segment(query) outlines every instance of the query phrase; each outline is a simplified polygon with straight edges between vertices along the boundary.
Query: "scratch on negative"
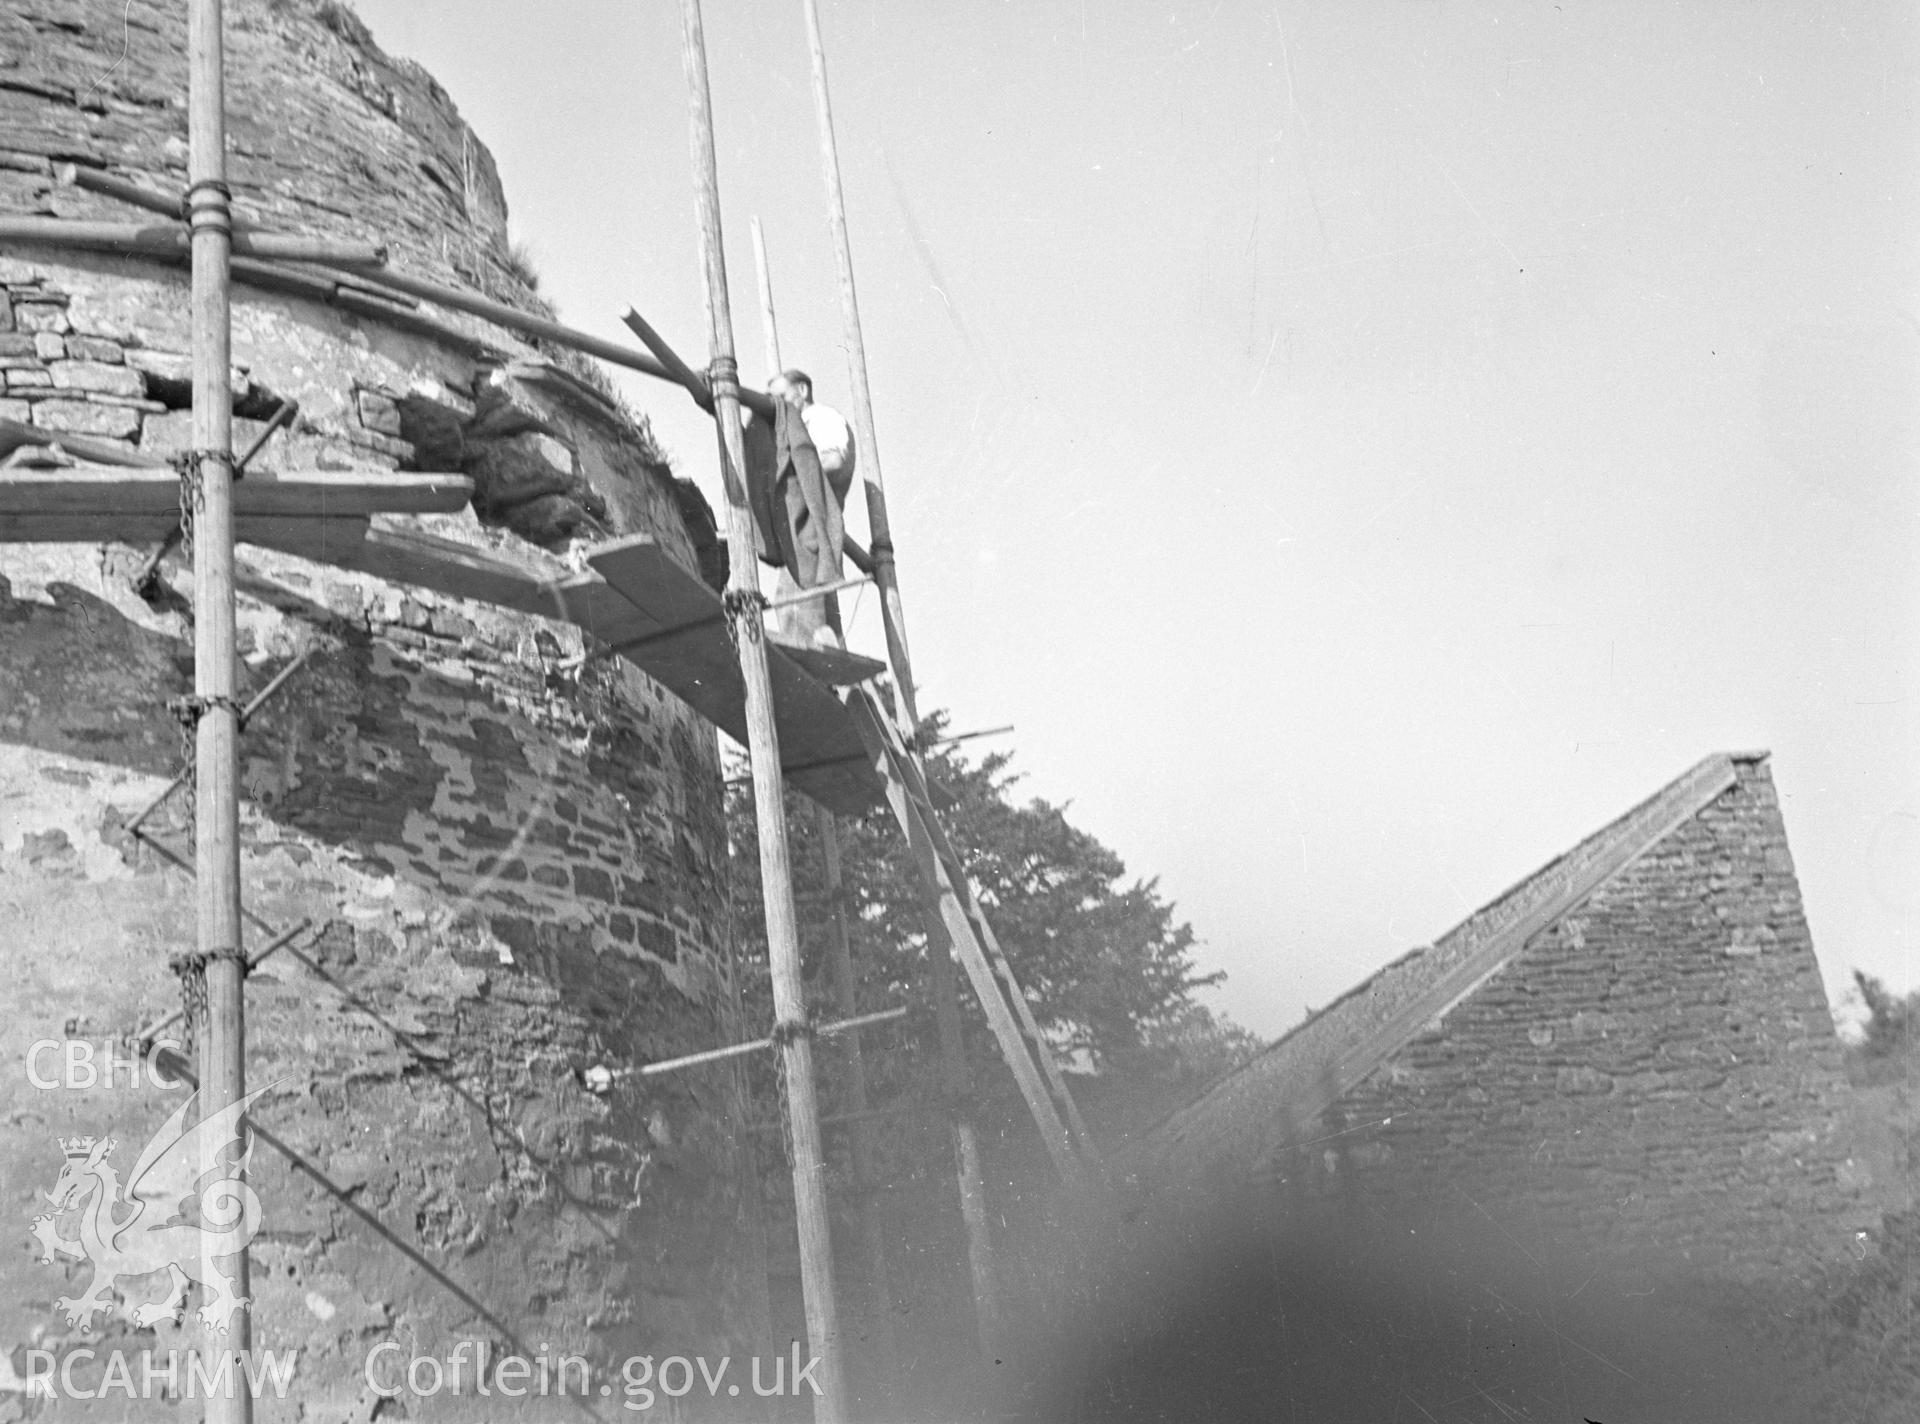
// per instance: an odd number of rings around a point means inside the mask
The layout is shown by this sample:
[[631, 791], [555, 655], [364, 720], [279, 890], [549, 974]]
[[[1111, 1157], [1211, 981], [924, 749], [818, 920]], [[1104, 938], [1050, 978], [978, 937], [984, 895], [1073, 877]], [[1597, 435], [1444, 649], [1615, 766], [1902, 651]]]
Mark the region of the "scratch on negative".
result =
[[1639, 1384], [1638, 1377], [1595, 1351], [1557, 1329], [1550, 1321], [1543, 1320], [1538, 1316], [1521, 1310], [1489, 1287], [1482, 1287], [1486, 1292], [1501, 1304], [1524, 1318], [1532, 1320], [1541, 1325], [1557, 1339], [1583, 1352], [1624, 1377]]
[[1479, 1203], [1456, 1184], [1452, 1184], [1452, 1189], [1472, 1206], [1530, 1261], [1545, 1270], [1544, 1262], [1540, 1261], [1521, 1241], [1510, 1232]]
[[107, 71], [95, 80], [76, 102], [76, 107], [84, 107], [86, 100], [123, 65], [130, 53], [130, 13], [133, 0], [128, 0], [123, 16], [123, 53]]

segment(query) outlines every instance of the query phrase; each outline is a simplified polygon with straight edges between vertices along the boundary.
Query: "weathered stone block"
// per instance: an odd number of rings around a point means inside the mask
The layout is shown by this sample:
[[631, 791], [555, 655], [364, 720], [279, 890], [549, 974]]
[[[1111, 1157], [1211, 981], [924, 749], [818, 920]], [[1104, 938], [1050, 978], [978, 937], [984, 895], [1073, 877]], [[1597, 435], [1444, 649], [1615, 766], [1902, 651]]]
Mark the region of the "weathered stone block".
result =
[[475, 625], [452, 607], [434, 607], [429, 618], [429, 630], [438, 636], [454, 640], [464, 639], [475, 631]]
[[[160, 409], [146, 415], [141, 436], [141, 448], [161, 454], [179, 453], [192, 447], [192, 412], [188, 410], [168, 410]], [[236, 418], [233, 422], [233, 440], [236, 454], [245, 450], [264, 427], [264, 422]], [[273, 448], [270, 444], [266, 453], [256, 459], [256, 466], [273, 467], [274, 463], [269, 457]]]
[[575, 468], [571, 450], [553, 437], [535, 432], [523, 432], [505, 439], [485, 441], [474, 448], [463, 468], [476, 482], [475, 503], [483, 509], [505, 511], [513, 506], [544, 495], [566, 493], [575, 486]]
[[557, 548], [594, 528], [588, 512], [566, 495], [554, 494], [539, 497], [512, 507], [505, 515], [506, 526], [525, 540], [545, 548]]
[[138, 397], [123, 396], [90, 391], [85, 393], [85, 398], [92, 402], [120, 406], [151, 414], [162, 414], [168, 409], [160, 402]]
[[477, 412], [477, 402], [468, 394], [455, 389], [445, 382], [434, 379], [420, 379], [412, 383], [408, 390], [408, 398], [429, 402], [461, 420], [471, 420]]
[[122, 365], [78, 360], [58, 360], [50, 366], [54, 386], [61, 389], [98, 393], [115, 396], [145, 399], [145, 386], [141, 374]]
[[0, 398], [0, 418], [26, 422], [29, 418], [31, 407], [24, 399]]
[[33, 334], [10, 331], [0, 332], [0, 358], [13, 357], [32, 357], [35, 349]]
[[662, 913], [664, 908], [657, 893], [641, 878], [623, 875], [620, 879], [618, 903], [625, 907], [647, 911], [656, 914]]
[[677, 962], [679, 949], [677, 936], [670, 926], [641, 918], [636, 925], [636, 942], [641, 948], [667, 963]]
[[67, 353], [66, 339], [56, 332], [48, 331], [33, 332], [33, 348], [35, 356], [42, 361], [54, 361], [62, 359]]
[[139, 411], [126, 407], [72, 399], [40, 400], [34, 407], [34, 423], [46, 429], [111, 438], [138, 439], [142, 417]]
[[114, 341], [94, 336], [70, 335], [64, 339], [68, 354], [79, 359], [117, 365], [122, 364], [125, 358], [122, 346]]
[[375, 391], [360, 389], [355, 392], [355, 401], [360, 423], [366, 430], [397, 439], [403, 437], [403, 431], [400, 410], [393, 398]]
[[53, 384], [52, 374], [44, 368], [37, 365], [29, 366], [9, 367], [4, 370], [5, 384], [8, 389], [39, 388], [51, 388]]
[[305, 432], [291, 432], [282, 429], [259, 458], [268, 468], [297, 469], [344, 470], [363, 466], [368, 462], [363, 458], [356, 458], [356, 452], [342, 439]]
[[347, 433], [347, 438], [354, 445], [395, 461], [410, 461], [414, 455], [413, 445], [406, 441], [363, 428], [352, 428]]
[[65, 333], [72, 328], [65, 305], [42, 301], [17, 302], [12, 310], [17, 329], [32, 332], [50, 332]]

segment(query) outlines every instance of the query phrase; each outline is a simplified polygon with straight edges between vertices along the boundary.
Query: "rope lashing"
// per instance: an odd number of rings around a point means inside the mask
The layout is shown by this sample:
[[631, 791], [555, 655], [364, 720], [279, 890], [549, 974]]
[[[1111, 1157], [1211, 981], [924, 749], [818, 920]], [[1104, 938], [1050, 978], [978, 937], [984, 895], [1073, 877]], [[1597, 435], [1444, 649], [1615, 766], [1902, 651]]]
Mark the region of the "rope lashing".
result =
[[205, 975], [206, 956], [196, 951], [171, 957], [168, 961], [169, 967], [179, 979], [182, 999], [184, 1049], [189, 1056], [195, 1051], [200, 1025], [206, 1016], [207, 998]]
[[758, 589], [728, 588], [722, 596], [722, 603], [729, 639], [737, 650], [743, 628], [749, 644], [761, 642], [764, 631], [763, 616], [770, 600]]
[[250, 972], [250, 963], [243, 950], [236, 946], [223, 946], [207, 952], [193, 951], [169, 957], [168, 966], [180, 980], [183, 1016], [185, 1052], [192, 1055], [197, 1043], [200, 1023], [205, 1020], [208, 1006], [206, 970], [211, 963], [224, 960], [236, 963], [243, 978]]
[[[193, 784], [197, 762], [197, 724], [214, 707], [223, 707], [234, 713], [237, 728], [244, 729], [247, 711], [236, 698], [225, 694], [188, 694], [168, 699], [165, 705], [180, 727], [181, 768], [176, 779], [182, 784]], [[191, 817], [193, 808], [190, 803], [187, 814]]]
[[179, 521], [181, 547], [184, 554], [191, 556], [193, 545], [194, 522], [205, 506], [204, 466], [211, 461], [224, 462], [231, 472], [235, 463], [231, 452], [197, 448], [176, 455], [171, 462], [180, 476]]
[[[234, 713], [237, 726], [244, 728], [247, 714], [236, 698], [222, 694], [188, 694], [168, 699], [165, 705], [180, 726], [180, 769], [175, 778], [176, 784], [193, 784], [197, 757], [196, 738], [198, 721], [215, 706], [225, 707]], [[187, 814], [191, 819], [193, 808], [189, 802]]]
[[168, 699], [166, 706], [182, 726], [190, 730], [196, 727], [199, 720], [214, 708], [223, 708], [232, 712], [243, 727], [247, 710], [237, 698], [227, 694], [189, 694]]
[[816, 1025], [811, 1019], [803, 1018], [776, 1023], [770, 1033], [767, 1041], [772, 1047], [783, 1048], [791, 1043], [803, 1040], [811, 1040], [817, 1033]]
[[816, 1026], [808, 1016], [797, 1019], [776, 1022], [765, 1042], [777, 1052], [774, 1067], [776, 1080], [783, 1155], [790, 1170], [793, 1165], [792, 1116], [788, 1066], [783, 1050], [789, 1045], [796, 1042], [811, 1042], [816, 1033]]

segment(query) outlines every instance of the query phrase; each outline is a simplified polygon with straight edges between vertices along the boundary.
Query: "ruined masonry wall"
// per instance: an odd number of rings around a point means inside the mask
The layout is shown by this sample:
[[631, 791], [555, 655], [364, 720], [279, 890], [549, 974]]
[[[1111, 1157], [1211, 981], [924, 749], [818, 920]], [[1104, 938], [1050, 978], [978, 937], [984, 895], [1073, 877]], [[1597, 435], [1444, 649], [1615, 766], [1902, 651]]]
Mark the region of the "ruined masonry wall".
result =
[[[649, 1351], [752, 1351], [729, 1079], [721, 1072], [589, 1092], [581, 1075], [709, 1046], [728, 1034], [720, 768], [712, 728], [617, 659], [580, 667], [578, 630], [243, 547], [239, 607], [243, 693], [308, 658], [242, 739], [246, 907], [270, 924], [312, 927], [249, 981], [249, 1080], [267, 1086], [253, 1171], [266, 1216], [255, 1245], [256, 1345], [302, 1351], [289, 1398], [263, 1403], [262, 1420], [371, 1418], [361, 1370], [368, 1345], [386, 1340], [443, 1357], [457, 1340], [610, 1361]], [[0, 959], [10, 988], [0, 1026], [0, 1422], [38, 1409], [18, 1389], [28, 1350], [186, 1349], [193, 1337], [168, 1324], [136, 1327], [131, 1307], [162, 1293], [160, 1280], [132, 1281], [85, 1335], [55, 1308], [89, 1268], [43, 1264], [27, 1230], [62, 1163], [59, 1136], [114, 1137], [123, 1171], [181, 1096], [148, 1083], [33, 1085], [26, 1058], [36, 1040], [87, 1040], [99, 1051], [180, 1003], [168, 959], [194, 944], [191, 880], [125, 828], [184, 763], [180, 730], [164, 706], [192, 686], [190, 581], [176, 562], [151, 600], [130, 586], [145, 551], [113, 545], [0, 545]], [[576, 366], [498, 336], [442, 340], [408, 323], [243, 286], [236, 291], [233, 387], [244, 441], [284, 396], [302, 407], [261, 468], [459, 468], [477, 481], [476, 512], [417, 521], [434, 532], [563, 571], [574, 540], [647, 530], [693, 569], [711, 533], [638, 422]], [[386, 238], [406, 267], [532, 305], [505, 248], [505, 207], [490, 160], [430, 78], [382, 56], [342, 6], [228, 0], [237, 202], [287, 227]], [[164, 455], [186, 444], [187, 286], [178, 268], [46, 249], [0, 251], [0, 416]], [[29, 1], [0, 11], [0, 208], [128, 217], [54, 180], [57, 161], [89, 162], [178, 190], [185, 153], [179, 7], [135, 1], [127, 61], [117, 69], [124, 3]], [[195, 1404], [115, 1397], [61, 1403], [62, 1418], [195, 1418]], [[184, 796], [149, 823], [165, 847], [189, 846]], [[471, 1401], [410, 1402], [408, 1418], [470, 1418]], [[493, 1400], [488, 1418], [560, 1417], [553, 1407]]]
[[[508, 243], [507, 206], [492, 158], [431, 74], [381, 51], [348, 5], [324, 0], [227, 0], [226, 17], [229, 177], [240, 205], [269, 228], [384, 241], [405, 270], [485, 291], [499, 299], [526, 305], [532, 292], [513, 264]], [[0, 12], [0, 165], [30, 181], [50, 159], [107, 167], [175, 193], [186, 184], [187, 130], [184, 10], [168, 0], [15, 0]], [[45, 200], [64, 210], [97, 201], [73, 189]], [[99, 210], [126, 219], [130, 211], [114, 203]]]

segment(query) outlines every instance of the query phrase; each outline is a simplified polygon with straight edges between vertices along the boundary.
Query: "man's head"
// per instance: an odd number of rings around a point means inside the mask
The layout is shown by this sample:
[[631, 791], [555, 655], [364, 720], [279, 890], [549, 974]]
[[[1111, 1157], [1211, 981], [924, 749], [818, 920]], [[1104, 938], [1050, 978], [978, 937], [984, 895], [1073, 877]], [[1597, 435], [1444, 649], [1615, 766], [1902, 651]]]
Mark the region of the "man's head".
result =
[[812, 385], [810, 377], [803, 371], [796, 368], [790, 368], [771, 379], [768, 386], [769, 394], [789, 401], [803, 408], [812, 402]]

